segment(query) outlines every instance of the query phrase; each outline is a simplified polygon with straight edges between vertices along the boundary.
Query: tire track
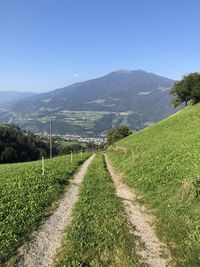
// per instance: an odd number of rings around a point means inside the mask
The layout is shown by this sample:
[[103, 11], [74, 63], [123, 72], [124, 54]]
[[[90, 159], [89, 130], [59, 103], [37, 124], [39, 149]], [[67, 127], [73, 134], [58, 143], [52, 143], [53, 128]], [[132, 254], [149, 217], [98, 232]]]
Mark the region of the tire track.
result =
[[71, 182], [68, 189], [63, 198], [60, 202], [58, 207], [54, 213], [49, 217], [39, 230], [35, 238], [29, 243], [28, 247], [19, 258], [15, 266], [18, 267], [44, 267], [51, 266], [56, 251], [60, 244], [62, 237], [63, 232], [66, 227], [70, 222], [71, 217], [72, 209], [78, 198], [79, 187], [83, 180], [87, 172], [89, 166], [91, 162], [95, 156], [95, 154], [84, 162], [80, 169]]
[[[132, 225], [134, 230], [134, 234], [139, 237], [144, 244], [144, 249], [138, 248], [138, 254], [142, 259], [142, 261], [151, 267], [161, 267], [172, 266], [171, 261], [171, 257], [169, 252], [165, 244], [160, 241], [156, 235], [154, 229], [152, 225], [154, 221], [154, 217], [148, 213], [145, 207], [140, 205], [137, 201], [137, 197], [134, 191], [129, 188], [126, 184], [124, 184], [120, 175], [120, 174], [116, 173], [109, 161], [107, 155], [105, 155], [105, 159], [107, 167], [113, 181], [118, 197], [120, 197], [124, 205], [127, 218], [128, 222]], [[160, 255], [165, 254], [165, 258]]]

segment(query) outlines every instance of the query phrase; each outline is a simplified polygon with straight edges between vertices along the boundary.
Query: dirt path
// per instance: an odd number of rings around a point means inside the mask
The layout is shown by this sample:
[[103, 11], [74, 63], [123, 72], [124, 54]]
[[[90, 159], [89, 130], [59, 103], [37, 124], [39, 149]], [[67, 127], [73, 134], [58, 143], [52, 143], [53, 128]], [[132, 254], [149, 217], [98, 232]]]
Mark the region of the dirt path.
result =
[[20, 258], [15, 266], [20, 267], [44, 267], [51, 266], [56, 250], [59, 247], [62, 236], [63, 231], [66, 227], [69, 224], [73, 206], [78, 198], [79, 185], [81, 184], [89, 166], [95, 155], [93, 155], [85, 162], [84, 162], [79, 171], [74, 177], [69, 186], [69, 188], [60, 202], [58, 207], [56, 211], [49, 218], [42, 227], [41, 227], [36, 236], [30, 243], [28, 247], [24, 253]]
[[[170, 263], [171, 258], [168, 250], [167, 249], [166, 245], [159, 241], [155, 233], [154, 229], [152, 225], [154, 220], [153, 216], [148, 213], [145, 207], [140, 205], [137, 200], [137, 197], [133, 190], [132, 190], [125, 184], [123, 182], [120, 174], [116, 173], [108, 159], [107, 155], [105, 155], [105, 158], [108, 170], [114, 183], [118, 196], [122, 199], [127, 217], [128, 222], [132, 225], [134, 230], [134, 234], [139, 237], [144, 244], [144, 248], [142, 249], [138, 247], [138, 254], [147, 265], [153, 267], [162, 267], [171, 266]], [[162, 258], [161, 256], [164, 252], [165, 258]]]

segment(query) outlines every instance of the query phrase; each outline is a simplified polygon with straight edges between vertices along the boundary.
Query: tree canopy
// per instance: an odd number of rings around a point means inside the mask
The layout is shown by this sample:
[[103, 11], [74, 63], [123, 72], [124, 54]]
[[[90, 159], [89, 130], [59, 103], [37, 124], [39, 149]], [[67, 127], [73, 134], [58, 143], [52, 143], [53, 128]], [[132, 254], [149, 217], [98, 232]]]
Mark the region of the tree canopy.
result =
[[110, 145], [117, 141], [130, 135], [131, 133], [132, 135], [132, 131], [128, 128], [129, 127], [125, 125], [121, 125], [121, 126], [111, 131], [107, 134], [107, 141], [108, 145]]
[[200, 73], [196, 72], [183, 76], [182, 80], [179, 81], [175, 83], [170, 92], [170, 94], [174, 96], [174, 97], [172, 100], [172, 104], [176, 107], [181, 104], [184, 103], [186, 107], [187, 106], [189, 101], [192, 101], [193, 104], [200, 102]]
[[0, 163], [9, 163], [36, 160], [42, 157], [43, 156], [47, 156], [48, 154], [49, 149], [48, 144], [44, 143], [39, 136], [35, 136], [34, 134], [22, 130], [18, 127], [13, 125], [4, 125], [0, 124]]

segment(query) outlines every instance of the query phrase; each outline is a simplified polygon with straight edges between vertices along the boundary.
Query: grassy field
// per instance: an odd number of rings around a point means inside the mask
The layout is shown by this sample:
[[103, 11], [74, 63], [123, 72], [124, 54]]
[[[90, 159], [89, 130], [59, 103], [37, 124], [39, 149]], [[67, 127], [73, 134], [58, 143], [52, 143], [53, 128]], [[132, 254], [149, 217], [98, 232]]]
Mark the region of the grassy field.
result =
[[71, 224], [66, 230], [61, 248], [55, 260], [54, 266], [58, 267], [65, 266], [69, 267], [88, 266], [92, 267], [121, 266], [126, 267], [139, 266], [134, 250], [135, 244], [134, 236], [131, 234], [124, 218], [122, 205], [120, 200], [116, 196], [111, 180], [105, 167], [102, 154], [98, 154], [90, 166], [81, 189], [79, 200], [75, 206], [73, 213], [73, 218]]
[[116, 169], [125, 174], [125, 178], [129, 186], [136, 188], [142, 197], [141, 201], [148, 204], [155, 213], [158, 219], [156, 227], [159, 237], [167, 243], [176, 262], [176, 266], [184, 266], [191, 267], [200, 266], [200, 104], [188, 107], [178, 113], [138, 133], [134, 134], [110, 147], [108, 154]]
[[45, 160], [45, 176], [42, 175], [42, 166], [41, 161], [27, 163], [9, 164], [0, 165], [0, 266], [3, 266], [3, 262], [11, 256], [13, 256], [17, 248], [26, 241], [30, 233], [35, 230], [45, 217], [48, 216], [53, 209], [53, 204], [60, 196], [64, 191], [66, 185], [68, 184], [69, 180], [78, 168], [78, 167], [89, 155], [84, 153], [82, 159], [80, 155], [74, 155], [72, 164], [70, 156], [57, 157], [50, 160]]
[[86, 148], [87, 146], [87, 144], [85, 143], [80, 142], [76, 141], [71, 141], [61, 140], [59, 144], [61, 148], [70, 147], [72, 147], [78, 145], [82, 147], [82, 148]]

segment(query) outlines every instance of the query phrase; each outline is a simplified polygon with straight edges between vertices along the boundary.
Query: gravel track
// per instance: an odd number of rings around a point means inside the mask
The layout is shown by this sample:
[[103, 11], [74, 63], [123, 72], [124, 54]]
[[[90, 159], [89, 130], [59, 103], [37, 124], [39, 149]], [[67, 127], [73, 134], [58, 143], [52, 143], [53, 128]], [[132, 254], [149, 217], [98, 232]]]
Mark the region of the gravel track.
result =
[[[134, 230], [134, 234], [140, 238], [144, 245], [144, 249], [138, 246], [137, 254], [141, 257], [142, 261], [151, 267], [160, 267], [173, 266], [169, 263], [171, 262], [171, 257], [169, 252], [165, 244], [160, 241], [156, 235], [153, 226], [152, 226], [155, 219], [147, 210], [145, 207], [140, 205], [137, 200], [137, 197], [134, 191], [124, 184], [122, 180], [122, 176], [114, 170], [111, 164], [108, 159], [107, 155], [105, 155], [106, 164], [109, 172], [113, 181], [118, 197], [120, 197], [124, 205], [127, 218], [128, 222], [132, 225]], [[165, 255], [165, 258], [161, 257], [161, 253]]]
[[62, 237], [63, 232], [66, 227], [70, 222], [72, 210], [72, 208], [78, 199], [79, 187], [83, 180], [89, 166], [95, 155], [86, 160], [83, 164], [78, 172], [71, 181], [68, 189], [63, 198], [61, 199], [57, 209], [46, 221], [41, 227], [37, 233], [35, 237], [29, 244], [27, 248], [19, 258], [15, 266], [18, 267], [44, 267], [51, 266], [57, 249], [59, 247]]

